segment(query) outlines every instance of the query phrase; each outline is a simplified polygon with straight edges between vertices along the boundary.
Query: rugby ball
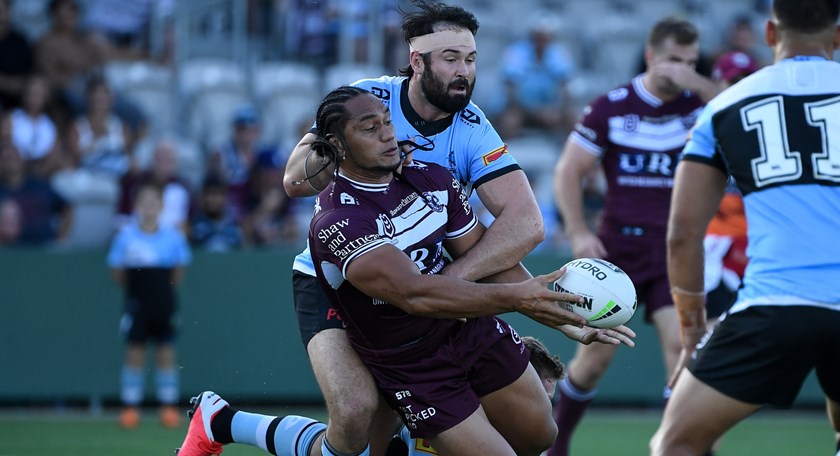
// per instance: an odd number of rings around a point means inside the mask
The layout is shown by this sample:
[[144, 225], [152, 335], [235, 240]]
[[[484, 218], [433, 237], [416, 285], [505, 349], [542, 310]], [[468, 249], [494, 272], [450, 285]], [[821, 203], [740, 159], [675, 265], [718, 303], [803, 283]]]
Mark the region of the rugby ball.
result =
[[553, 287], [555, 291], [570, 293], [584, 297], [584, 303], [564, 303], [567, 309], [587, 319], [587, 325], [598, 328], [610, 328], [625, 324], [632, 318], [637, 306], [637, 299], [634, 285], [630, 278], [623, 270], [611, 263], [602, 259], [582, 258], [568, 262], [565, 266], [566, 272], [562, 277], [554, 282]]

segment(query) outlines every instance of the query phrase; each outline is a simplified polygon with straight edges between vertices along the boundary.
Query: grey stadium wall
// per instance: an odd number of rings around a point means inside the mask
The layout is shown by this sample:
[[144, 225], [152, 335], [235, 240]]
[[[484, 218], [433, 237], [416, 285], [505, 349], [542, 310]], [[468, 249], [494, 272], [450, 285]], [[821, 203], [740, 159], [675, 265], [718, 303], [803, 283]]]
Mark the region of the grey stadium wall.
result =
[[[0, 253], [0, 366], [0, 403], [68, 402], [75, 401], [115, 401], [119, 398], [118, 383], [124, 346], [117, 331], [122, 305], [121, 292], [110, 279], [103, 251], [58, 253], [35, 250], [5, 250]], [[180, 289], [180, 332], [177, 344], [183, 400], [204, 389], [213, 389], [235, 402], [298, 403], [321, 403], [321, 398], [301, 343], [292, 304], [291, 266], [295, 251], [250, 251], [221, 254], [196, 253]], [[601, 384], [598, 405], [660, 405], [664, 376], [655, 330], [643, 322], [641, 309], [629, 324], [638, 333], [636, 349], [621, 348]], [[576, 345], [560, 334], [521, 315], [509, 314], [502, 316], [523, 335], [535, 335], [567, 363], [573, 354]], [[534, 274], [545, 273], [565, 263], [565, 258], [531, 255], [524, 263]], [[812, 374], [799, 396], [798, 405], [821, 406], [824, 399]], [[153, 399], [151, 378], [147, 378], [147, 398]]]

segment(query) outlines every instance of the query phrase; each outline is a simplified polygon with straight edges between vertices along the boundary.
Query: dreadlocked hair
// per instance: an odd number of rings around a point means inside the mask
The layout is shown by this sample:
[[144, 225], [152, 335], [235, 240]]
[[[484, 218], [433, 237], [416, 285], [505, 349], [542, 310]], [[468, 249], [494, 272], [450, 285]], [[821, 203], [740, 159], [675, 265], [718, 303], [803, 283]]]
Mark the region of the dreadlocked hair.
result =
[[349, 86], [342, 86], [327, 94], [317, 109], [316, 120], [316, 138], [311, 145], [311, 150], [324, 158], [323, 166], [311, 175], [307, 172], [307, 179], [313, 177], [326, 169], [330, 163], [335, 164], [335, 173], [338, 173], [338, 165], [340, 160], [338, 148], [326, 139], [329, 134], [335, 135], [343, 146], [344, 144], [343, 131], [350, 117], [345, 105], [346, 102], [355, 97], [369, 92], [361, 88]]

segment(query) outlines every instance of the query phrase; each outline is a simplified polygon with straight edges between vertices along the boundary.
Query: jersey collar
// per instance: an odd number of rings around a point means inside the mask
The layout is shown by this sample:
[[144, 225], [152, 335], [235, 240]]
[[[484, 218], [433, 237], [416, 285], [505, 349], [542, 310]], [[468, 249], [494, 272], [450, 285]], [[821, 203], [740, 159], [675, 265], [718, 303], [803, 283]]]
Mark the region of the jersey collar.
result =
[[369, 192], [386, 192], [390, 184], [391, 183], [367, 183], [358, 181], [353, 179], [349, 177], [340, 170], [337, 175], [345, 180], [353, 187], [359, 190]]
[[654, 107], [659, 107], [663, 105], [663, 101], [659, 98], [654, 95], [649, 91], [645, 87], [643, 83], [643, 74], [635, 77], [632, 81], [632, 85], [637, 95], [646, 103]]

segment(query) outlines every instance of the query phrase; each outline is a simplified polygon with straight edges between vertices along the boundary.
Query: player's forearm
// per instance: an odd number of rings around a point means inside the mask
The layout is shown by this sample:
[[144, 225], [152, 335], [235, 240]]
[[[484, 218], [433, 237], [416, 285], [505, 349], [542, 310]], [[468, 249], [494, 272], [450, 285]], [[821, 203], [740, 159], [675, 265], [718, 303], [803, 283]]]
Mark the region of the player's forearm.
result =
[[668, 236], [668, 271], [672, 295], [679, 316], [682, 332], [705, 332], [706, 328], [704, 283], [703, 276], [703, 231], [698, 229], [683, 230], [671, 227]]
[[[475, 281], [513, 268], [533, 250], [544, 238], [544, 228], [542, 216], [536, 203], [525, 205], [516, 205], [504, 209], [486, 231], [478, 243], [466, 252], [449, 266], [446, 271], [448, 275], [471, 281]], [[527, 277], [517, 281], [526, 280], [530, 277]]]
[[483, 278], [479, 281], [483, 283], [518, 283], [532, 278], [532, 276], [528, 270], [520, 263], [512, 268]]
[[511, 286], [498, 284], [479, 284], [441, 275], [423, 275], [412, 281], [412, 286], [404, 288], [404, 292], [400, 298], [399, 302], [393, 302], [405, 311], [414, 315], [438, 318], [465, 318], [497, 315], [517, 310], [516, 303], [519, 299], [513, 292]]
[[584, 216], [583, 205], [583, 200], [582, 181], [580, 177], [564, 169], [559, 169], [554, 180], [554, 189], [556, 206], [562, 217], [565, 231], [569, 236], [582, 232], [588, 231], [589, 229]]
[[708, 103], [713, 98], [721, 91], [720, 87], [711, 80], [701, 75], [697, 74], [695, 79], [692, 82], [692, 87], [689, 89], [696, 94], [704, 103]]
[[328, 184], [332, 176], [333, 169], [331, 166], [316, 175], [315, 174], [324, 164], [323, 159], [315, 153], [310, 153], [312, 144], [317, 137], [312, 133], [307, 133], [294, 148], [286, 164], [283, 182], [285, 192], [291, 197], [305, 197], [315, 195]]

